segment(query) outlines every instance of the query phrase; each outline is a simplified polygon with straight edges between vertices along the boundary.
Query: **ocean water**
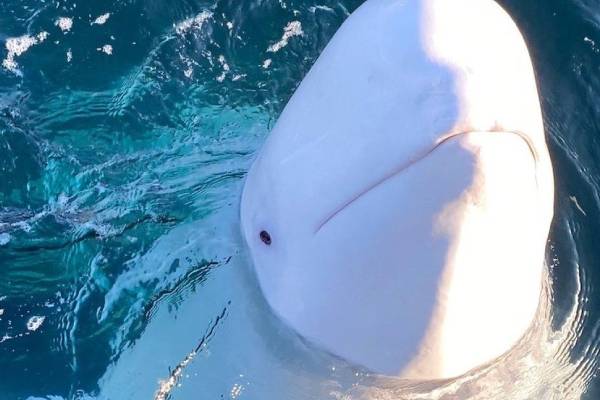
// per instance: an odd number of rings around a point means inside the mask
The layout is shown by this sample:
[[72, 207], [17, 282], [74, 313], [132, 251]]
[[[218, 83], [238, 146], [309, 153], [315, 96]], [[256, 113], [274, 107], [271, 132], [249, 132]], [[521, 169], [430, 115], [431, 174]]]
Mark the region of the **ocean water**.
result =
[[0, 5], [0, 304], [0, 399], [465, 399], [600, 399], [600, 260], [600, 3], [594, 0], [501, 0], [527, 37], [538, 77], [549, 143], [556, 174], [556, 215], [550, 238], [544, 301], [534, 328], [513, 351], [490, 366], [455, 380], [439, 382], [406, 382], [374, 376], [319, 351], [290, 332], [269, 314], [249, 270], [248, 259], [238, 232], [238, 203], [245, 173], [285, 103], [340, 24], [362, 1], [296, 0], [201, 1], [195, 0], [3, 0]]

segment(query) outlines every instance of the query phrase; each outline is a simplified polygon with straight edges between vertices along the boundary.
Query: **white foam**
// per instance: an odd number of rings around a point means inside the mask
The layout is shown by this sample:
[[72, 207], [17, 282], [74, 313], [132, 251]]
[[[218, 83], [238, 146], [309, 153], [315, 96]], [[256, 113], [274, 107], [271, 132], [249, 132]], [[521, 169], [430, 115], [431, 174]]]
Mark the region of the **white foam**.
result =
[[593, 51], [596, 53], [600, 52], [600, 51], [596, 46], [596, 42], [592, 39], [586, 36], [585, 38], [584, 36], [584, 42], [589, 43]]
[[55, 23], [55, 25], [59, 27], [62, 31], [66, 33], [66, 32], [70, 31], [73, 25], [73, 21], [72, 18], [66, 17], [60, 17]]
[[27, 329], [30, 331], [36, 331], [43, 323], [45, 319], [45, 316], [33, 316], [28, 320], [27, 325]]
[[262, 65], [262, 67], [266, 69], [269, 68], [272, 62], [272, 59], [268, 59], [264, 60], [264, 61]]
[[69, 49], [66, 54], [67, 62], [71, 62], [72, 60], [72, 53], [71, 49]]
[[222, 55], [220, 55], [218, 59], [220, 64], [222, 65], [224, 71], [228, 72], [229, 70], [230, 72], [230, 68], [226, 61], [225, 57]]
[[208, 11], [203, 11], [194, 17], [186, 19], [185, 20], [174, 25], [176, 33], [181, 35], [187, 32], [192, 29], [201, 29], [204, 23], [212, 16], [212, 12]]
[[92, 23], [92, 25], [96, 24], [97, 25], [102, 25], [106, 23], [110, 17], [111, 14], [109, 13], [105, 13], [105, 14], [98, 16]]
[[230, 70], [230, 68], [225, 59], [224, 55], [219, 55], [218, 60], [221, 65], [223, 69], [223, 72], [216, 78], [218, 82], [223, 82], [226, 76], [226, 75]]
[[335, 10], [330, 7], [322, 5], [318, 5], [316, 6], [312, 6], [308, 8], [309, 12], [314, 13], [318, 10], [326, 11], [328, 12], [335, 13]]
[[303, 32], [301, 24], [299, 21], [291, 21], [285, 26], [282, 38], [276, 43], [268, 47], [267, 52], [277, 52], [288, 44], [290, 38], [303, 35]]
[[112, 45], [108, 44], [106, 44], [100, 48], [96, 49], [108, 55], [112, 55], [113, 51], [113, 49]]
[[5, 44], [8, 53], [2, 64], [3, 67], [12, 72], [18, 73], [18, 64], [15, 59], [23, 54], [33, 46], [43, 42], [50, 35], [44, 31], [35, 36], [25, 35], [18, 37], [8, 38]]

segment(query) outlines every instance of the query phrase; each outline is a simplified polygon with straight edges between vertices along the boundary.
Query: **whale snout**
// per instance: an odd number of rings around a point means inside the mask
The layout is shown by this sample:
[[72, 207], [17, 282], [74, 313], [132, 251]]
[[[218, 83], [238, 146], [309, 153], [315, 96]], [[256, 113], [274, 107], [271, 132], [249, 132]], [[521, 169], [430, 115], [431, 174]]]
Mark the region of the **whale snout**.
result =
[[[527, 328], [536, 310], [541, 282], [542, 259], [545, 246], [545, 213], [540, 211], [537, 162], [529, 143], [519, 134], [508, 132], [470, 132], [452, 136], [421, 156], [383, 177], [373, 176], [373, 184], [357, 189], [354, 196], [327, 212], [325, 222], [308, 218], [304, 210], [321, 208], [312, 198], [299, 202], [304, 208], [295, 210], [287, 202], [289, 193], [271, 189], [272, 213], [269, 218], [279, 214], [277, 210], [288, 210], [284, 218], [257, 224], [246, 218], [247, 209], [242, 208], [243, 228], [251, 249], [259, 283], [273, 311], [301, 335], [335, 354], [379, 373], [413, 376], [449, 376], [461, 373], [506, 351]], [[508, 275], [526, 282], [517, 296], [519, 313], [505, 305], [503, 281], [509, 286]], [[502, 337], [486, 350], [469, 356], [470, 344], [485, 337]], [[272, 245], [260, 242], [261, 226], [273, 226]], [[486, 319], [489, 312], [496, 319], [475, 330], [469, 318]], [[341, 186], [353, 186], [353, 181], [341, 181], [320, 193], [324, 197]], [[457, 353], [452, 364], [430, 355]], [[248, 185], [268, 172], [256, 170], [249, 178]], [[252, 209], [252, 191], [245, 192], [244, 205]], [[445, 345], [451, 338], [460, 338], [460, 344]], [[425, 366], [414, 362], [418, 358], [427, 359]]]
[[534, 317], [539, 302], [547, 236], [553, 213], [553, 173], [546, 145], [535, 79], [527, 49], [515, 25], [499, 6], [489, 0], [420, 0], [414, 1], [370, 0], [358, 9], [340, 29], [309, 72], [282, 113], [247, 176], [241, 203], [241, 225], [261, 290], [273, 312], [298, 333], [330, 353], [375, 372], [413, 378], [446, 378], [460, 375], [507, 352], [524, 335]]

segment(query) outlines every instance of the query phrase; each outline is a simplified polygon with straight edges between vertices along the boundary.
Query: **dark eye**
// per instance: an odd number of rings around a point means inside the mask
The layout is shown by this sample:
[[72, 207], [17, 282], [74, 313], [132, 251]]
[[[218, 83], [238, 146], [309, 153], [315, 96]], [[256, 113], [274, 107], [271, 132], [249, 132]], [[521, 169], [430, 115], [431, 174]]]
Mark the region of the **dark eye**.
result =
[[261, 231], [259, 236], [260, 236], [261, 241], [267, 245], [271, 245], [271, 241], [272, 242], [270, 234], [266, 231], [262, 230], [264, 231]]

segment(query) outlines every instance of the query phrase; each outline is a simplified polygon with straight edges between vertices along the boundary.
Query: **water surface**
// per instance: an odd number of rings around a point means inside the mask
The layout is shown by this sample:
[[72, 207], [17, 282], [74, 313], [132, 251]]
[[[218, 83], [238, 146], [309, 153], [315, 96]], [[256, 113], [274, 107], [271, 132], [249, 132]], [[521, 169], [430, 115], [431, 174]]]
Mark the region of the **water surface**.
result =
[[127, 0], [97, 1], [4, 0], [0, 6], [0, 359], [0, 399], [239, 399], [361, 399], [500, 398], [523, 399], [597, 399], [600, 395], [597, 375], [600, 346], [600, 139], [600, 4], [591, 0], [502, 0], [527, 37], [537, 72], [557, 187], [556, 216], [550, 237], [546, 299], [534, 330], [515, 351], [493, 365], [455, 381], [414, 383], [376, 377], [324, 354], [295, 336], [268, 313], [254, 283], [238, 231], [238, 202], [245, 173], [280, 111], [336, 29], [362, 1], [267, 1]]

